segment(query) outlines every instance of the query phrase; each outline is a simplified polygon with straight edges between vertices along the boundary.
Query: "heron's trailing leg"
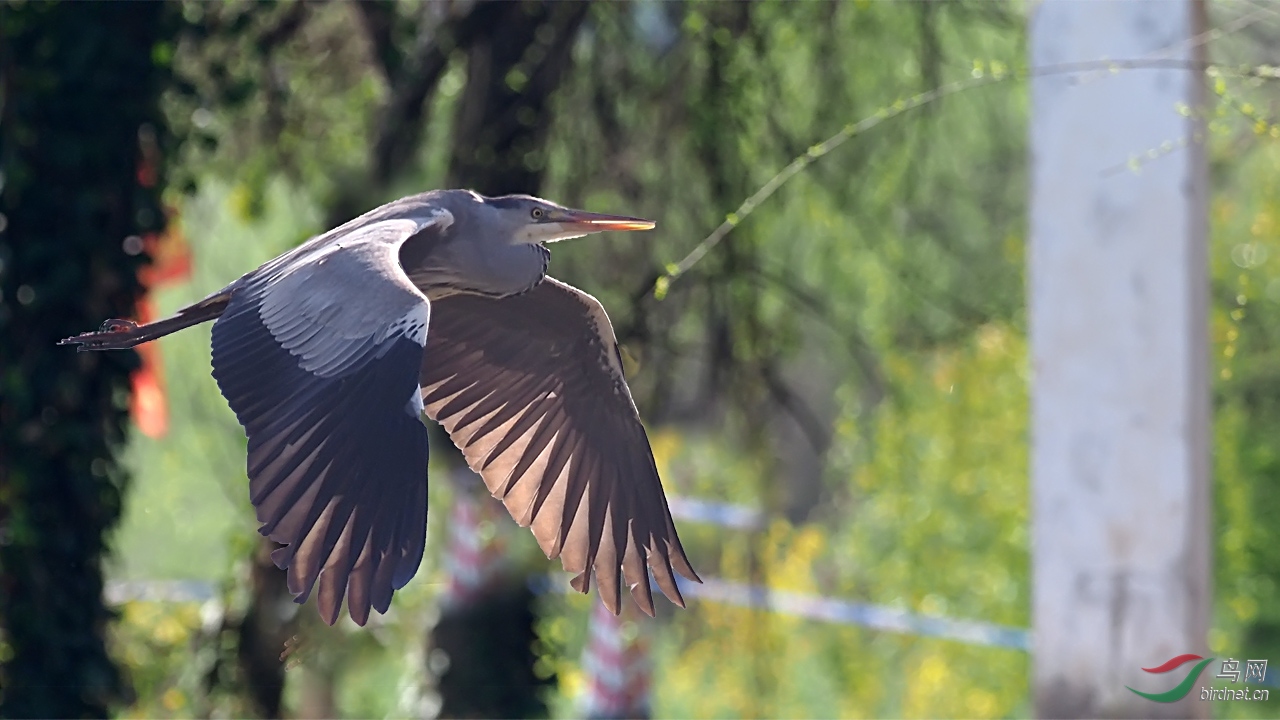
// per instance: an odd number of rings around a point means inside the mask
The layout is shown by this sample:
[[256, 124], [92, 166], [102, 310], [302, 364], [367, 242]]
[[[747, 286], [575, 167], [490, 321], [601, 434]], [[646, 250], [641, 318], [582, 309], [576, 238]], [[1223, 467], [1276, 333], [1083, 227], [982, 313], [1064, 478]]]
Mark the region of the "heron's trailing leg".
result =
[[145, 341], [143, 333], [139, 332], [140, 325], [132, 321], [121, 319], [110, 319], [106, 320], [98, 331], [85, 333], [59, 341], [59, 345], [78, 344], [77, 350], [81, 351], [131, 348]]
[[126, 319], [112, 319], [105, 321], [98, 331], [85, 333], [59, 341], [60, 345], [77, 344], [77, 351], [128, 349], [188, 327], [217, 318], [223, 313], [230, 299], [231, 292], [224, 292], [182, 309], [174, 316], [142, 325]]

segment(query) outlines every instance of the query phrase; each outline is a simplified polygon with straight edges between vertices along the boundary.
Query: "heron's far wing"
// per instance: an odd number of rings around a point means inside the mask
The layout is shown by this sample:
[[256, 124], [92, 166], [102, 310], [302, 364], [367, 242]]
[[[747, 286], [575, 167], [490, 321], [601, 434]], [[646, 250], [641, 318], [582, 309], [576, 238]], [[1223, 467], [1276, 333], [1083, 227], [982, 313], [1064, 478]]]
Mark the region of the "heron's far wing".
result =
[[431, 219], [387, 219], [354, 229], [251, 276], [234, 291], [230, 303], [212, 330], [212, 374], [248, 436], [247, 473], [261, 533], [285, 546], [272, 553], [275, 564], [287, 570], [288, 587], [301, 604], [319, 582], [317, 603], [323, 619], [335, 623], [345, 595], [351, 619], [363, 626], [372, 607], [385, 614], [394, 590], [403, 587], [419, 568], [425, 543], [428, 445], [417, 381], [429, 318], [429, 304], [399, 268], [398, 248], [406, 238], [446, 227], [451, 217], [446, 212]]
[[530, 527], [547, 557], [560, 557], [565, 569], [578, 574], [572, 585], [584, 593], [589, 587], [588, 573], [594, 569], [604, 604], [615, 613], [619, 612], [623, 578], [636, 602], [650, 616], [654, 612], [646, 565], [668, 599], [684, 606], [672, 571], [699, 582], [683, 551], [663, 492], [650, 446], [624, 377], [612, 328], [601, 304], [593, 297], [549, 277], [527, 293], [499, 299], [461, 294], [435, 301], [420, 378], [426, 414], [440, 422], [495, 497], [501, 498], [518, 524]]

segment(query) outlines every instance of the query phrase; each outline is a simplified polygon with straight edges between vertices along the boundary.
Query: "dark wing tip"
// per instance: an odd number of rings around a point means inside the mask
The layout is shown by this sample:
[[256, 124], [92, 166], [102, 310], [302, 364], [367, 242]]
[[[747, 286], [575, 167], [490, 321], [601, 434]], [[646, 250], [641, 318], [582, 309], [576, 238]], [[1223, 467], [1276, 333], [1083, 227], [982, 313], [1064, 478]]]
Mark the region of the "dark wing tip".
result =
[[684, 553], [683, 549], [677, 543], [670, 557], [674, 570], [687, 579], [702, 585], [702, 580], [694, 570]]
[[688, 563], [686, 561], [684, 569], [678, 569], [677, 571], [684, 577], [689, 580], [698, 584], [703, 584], [702, 580]]
[[656, 543], [648, 551], [648, 559], [649, 567], [653, 580], [658, 586], [663, 595], [667, 597], [671, 602], [681, 608], [685, 607], [684, 599], [679, 589], [670, 561], [665, 552], [660, 551], [660, 545]]
[[335, 601], [327, 602], [323, 599], [317, 601], [317, 608], [322, 619], [327, 625], [332, 626], [336, 623], [341, 611], [341, 595]]
[[631, 586], [630, 591], [632, 598], [644, 613], [650, 617], [656, 617], [655, 608], [652, 595], [652, 591], [647, 576], [641, 581]]
[[348, 608], [350, 617], [357, 626], [364, 627], [369, 619], [370, 613], [370, 606], [365, 604], [358, 604], [354, 606], [349, 604]]
[[616, 616], [621, 615], [621, 585], [615, 580], [612, 584], [601, 583], [598, 587], [598, 594], [606, 607], [610, 612]]

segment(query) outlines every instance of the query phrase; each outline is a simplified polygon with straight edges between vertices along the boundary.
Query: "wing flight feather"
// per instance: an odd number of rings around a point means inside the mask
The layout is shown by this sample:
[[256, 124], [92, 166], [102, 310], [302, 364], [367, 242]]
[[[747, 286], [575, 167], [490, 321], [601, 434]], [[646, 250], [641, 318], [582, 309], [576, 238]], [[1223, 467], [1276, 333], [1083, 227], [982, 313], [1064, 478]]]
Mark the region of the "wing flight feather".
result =
[[324, 621], [335, 623], [345, 597], [350, 617], [363, 626], [372, 610], [387, 612], [394, 590], [403, 587], [419, 568], [425, 544], [427, 441], [417, 383], [430, 314], [429, 303], [399, 267], [398, 249], [407, 238], [440, 231], [452, 222], [446, 212], [419, 218], [391, 218], [352, 227], [322, 243], [309, 243], [291, 257], [268, 264], [238, 285], [212, 332], [214, 378], [248, 435], [247, 475], [261, 533], [282, 545], [271, 557], [287, 574], [288, 588], [301, 603], [320, 585], [316, 601]]
[[459, 294], [435, 301], [421, 372], [422, 397], [427, 414], [441, 423], [494, 496], [502, 500], [517, 523], [531, 528], [542, 550], [576, 575], [571, 585], [585, 593], [590, 586], [589, 573], [594, 572], [607, 608], [618, 613], [624, 583], [641, 609], [652, 615], [654, 611], [649, 582], [650, 571], [662, 592], [677, 605], [684, 605], [673, 571], [700, 583], [684, 554], [667, 505], [648, 440], [618, 362], [616, 344], [605, 311], [596, 299], [549, 277], [527, 293], [503, 298]]

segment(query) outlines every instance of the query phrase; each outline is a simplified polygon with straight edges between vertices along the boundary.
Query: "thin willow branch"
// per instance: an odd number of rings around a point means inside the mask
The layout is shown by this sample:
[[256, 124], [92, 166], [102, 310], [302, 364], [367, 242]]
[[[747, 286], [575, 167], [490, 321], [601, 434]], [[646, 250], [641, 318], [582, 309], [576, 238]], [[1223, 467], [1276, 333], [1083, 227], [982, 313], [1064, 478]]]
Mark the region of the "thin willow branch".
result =
[[[1247, 66], [1234, 68], [1204, 62], [1162, 58], [1132, 60], [1109, 60], [1064, 63], [1013, 73], [999, 64], [993, 64], [989, 72], [980, 66], [974, 66], [973, 77], [952, 82], [898, 101], [857, 122], [846, 125], [840, 131], [798, 156], [748, 198], [679, 262], [667, 265], [664, 273], [656, 279], [649, 291], [659, 301], [665, 297], [672, 283], [700, 261], [726, 237], [734, 228], [785, 184], [814, 162], [827, 155], [854, 137], [866, 133], [885, 121], [958, 93], [1011, 80], [1094, 72], [1099, 77], [1115, 74], [1122, 70], [1165, 70], [1172, 69], [1202, 72], [1211, 77], [1223, 76], [1244, 77], [1272, 80], [1280, 79], [1280, 66]], [[1091, 81], [1092, 77], [1078, 78], [1080, 84]]]

